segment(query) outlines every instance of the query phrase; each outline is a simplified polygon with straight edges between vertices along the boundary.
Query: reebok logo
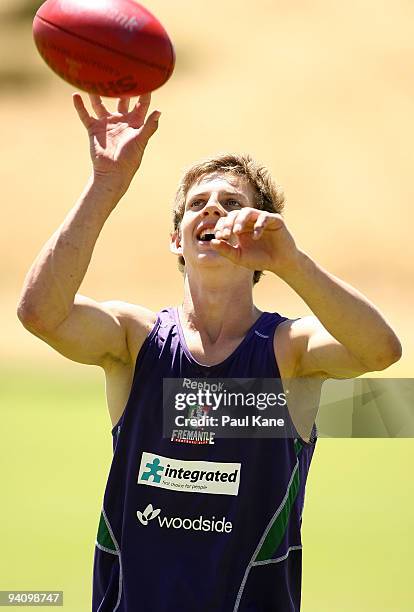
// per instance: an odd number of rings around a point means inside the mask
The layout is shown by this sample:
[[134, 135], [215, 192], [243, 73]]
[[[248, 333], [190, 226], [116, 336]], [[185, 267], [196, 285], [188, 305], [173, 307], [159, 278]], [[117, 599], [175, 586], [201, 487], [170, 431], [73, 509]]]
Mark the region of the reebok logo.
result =
[[241, 463], [224, 463], [204, 461], [187, 461], [169, 458], [143, 451], [138, 474], [137, 484], [152, 486], [183, 492], [194, 493], [203, 493], [233, 495], [238, 495], [240, 480]]
[[142, 525], [147, 526], [150, 521], [156, 518], [159, 520], [155, 522], [160, 528], [173, 529], [182, 529], [186, 530], [210, 532], [225, 533], [231, 533], [233, 524], [224, 517], [216, 520], [215, 516], [206, 519], [201, 515], [196, 518], [188, 518], [160, 516], [161, 509], [153, 509], [152, 503], [148, 505], [143, 512], [137, 511], [137, 515], [138, 519]]

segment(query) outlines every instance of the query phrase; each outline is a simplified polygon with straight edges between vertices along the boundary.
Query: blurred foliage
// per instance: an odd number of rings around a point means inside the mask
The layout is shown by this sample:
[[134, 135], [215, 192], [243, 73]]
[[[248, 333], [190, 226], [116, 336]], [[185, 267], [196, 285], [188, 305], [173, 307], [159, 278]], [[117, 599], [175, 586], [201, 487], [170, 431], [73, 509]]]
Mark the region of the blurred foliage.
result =
[[0, 8], [0, 21], [2, 33], [0, 40], [0, 56], [4, 58], [0, 65], [0, 87], [2, 95], [14, 91], [20, 92], [44, 85], [47, 79], [47, 74], [39, 69], [39, 61], [34, 47], [31, 29], [33, 19], [38, 7], [42, 4], [41, 0], [15, 0], [11, 2], [5, 2]]
[[23, 68], [0, 68], [0, 84], [2, 92], [9, 90], [25, 90], [29, 87], [32, 88], [44, 84], [45, 79], [38, 74], [30, 70]]
[[2, 21], [15, 22], [25, 22], [32, 21], [36, 12], [43, 2], [42, 0], [22, 0], [16, 1], [16, 0], [12, 3], [9, 3], [2, 11], [1, 17]]

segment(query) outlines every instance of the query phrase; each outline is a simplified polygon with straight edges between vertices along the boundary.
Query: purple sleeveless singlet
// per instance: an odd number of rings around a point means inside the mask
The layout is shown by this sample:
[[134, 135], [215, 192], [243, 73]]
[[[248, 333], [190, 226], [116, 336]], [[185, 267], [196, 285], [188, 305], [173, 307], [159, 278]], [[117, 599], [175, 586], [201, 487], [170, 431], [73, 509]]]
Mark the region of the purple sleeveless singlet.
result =
[[[276, 313], [263, 312], [235, 351], [220, 364], [205, 367], [194, 360], [186, 346], [176, 307], [160, 310], [155, 324], [139, 352], [129, 398], [122, 416], [112, 431], [114, 453], [105, 491], [95, 550], [92, 612], [296, 612], [300, 611], [302, 547], [300, 532], [306, 480], [316, 441], [307, 444], [298, 438], [260, 439], [216, 439], [213, 445], [178, 443], [162, 436], [162, 399], [164, 378], [280, 378], [273, 347], [273, 337], [277, 325], [287, 319]], [[172, 484], [164, 486], [159, 474], [172, 468], [195, 479], [201, 471], [224, 482], [210, 482], [208, 490], [185, 490]]]

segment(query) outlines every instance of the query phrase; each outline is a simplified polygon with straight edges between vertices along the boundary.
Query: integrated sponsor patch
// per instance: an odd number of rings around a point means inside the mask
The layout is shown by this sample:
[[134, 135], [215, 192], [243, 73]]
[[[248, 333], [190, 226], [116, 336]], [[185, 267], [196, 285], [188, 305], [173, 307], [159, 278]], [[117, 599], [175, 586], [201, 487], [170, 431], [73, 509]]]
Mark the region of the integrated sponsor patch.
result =
[[143, 485], [157, 487], [182, 492], [233, 495], [238, 495], [241, 467], [241, 463], [227, 463], [203, 461], [186, 461], [164, 457], [153, 453], [143, 452], [139, 469], [137, 483]]

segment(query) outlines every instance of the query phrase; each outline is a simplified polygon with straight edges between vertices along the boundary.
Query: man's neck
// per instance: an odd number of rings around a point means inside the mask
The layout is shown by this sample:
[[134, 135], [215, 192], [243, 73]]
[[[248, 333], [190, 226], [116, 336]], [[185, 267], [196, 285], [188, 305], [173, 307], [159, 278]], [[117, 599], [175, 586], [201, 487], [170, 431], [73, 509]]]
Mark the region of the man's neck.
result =
[[241, 279], [238, 283], [223, 281], [217, 278], [208, 280], [197, 278], [196, 281], [185, 275], [184, 297], [180, 315], [182, 325], [191, 333], [198, 333], [212, 344], [243, 336], [259, 317], [261, 313], [253, 304], [252, 286], [250, 279]]

